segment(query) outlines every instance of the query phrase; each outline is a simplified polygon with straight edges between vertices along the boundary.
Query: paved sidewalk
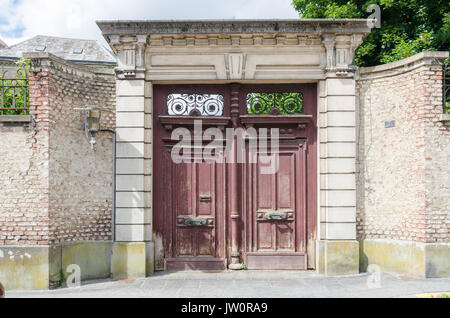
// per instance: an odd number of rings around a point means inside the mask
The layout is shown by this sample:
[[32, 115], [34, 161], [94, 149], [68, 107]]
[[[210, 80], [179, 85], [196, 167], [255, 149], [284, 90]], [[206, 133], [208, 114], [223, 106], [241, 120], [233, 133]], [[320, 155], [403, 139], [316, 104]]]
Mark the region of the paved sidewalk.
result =
[[37, 298], [41, 297], [62, 298], [98, 298], [102, 297], [117, 298], [143, 297], [148, 298], [217, 298], [312, 298], [323, 297], [338, 298], [349, 297], [353, 298], [378, 297], [414, 297], [414, 295], [433, 292], [450, 292], [450, 279], [422, 279], [402, 278], [382, 273], [379, 288], [368, 288], [369, 274], [340, 277], [327, 277], [311, 272], [279, 271], [247, 271], [235, 272], [227, 271], [213, 273], [193, 272], [157, 273], [153, 277], [128, 281], [111, 281], [111, 280], [91, 282], [77, 288], [67, 288], [50, 291], [7, 291], [6, 296], [12, 298], [30, 297]]

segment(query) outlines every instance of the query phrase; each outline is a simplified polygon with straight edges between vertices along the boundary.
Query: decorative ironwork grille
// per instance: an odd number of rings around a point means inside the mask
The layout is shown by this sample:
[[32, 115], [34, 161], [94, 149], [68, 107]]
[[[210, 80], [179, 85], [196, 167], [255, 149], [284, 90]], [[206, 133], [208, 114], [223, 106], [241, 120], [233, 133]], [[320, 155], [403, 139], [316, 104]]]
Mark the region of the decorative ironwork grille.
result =
[[0, 115], [23, 115], [29, 113], [29, 87], [27, 79], [21, 79], [13, 78], [15, 79], [1, 78], [0, 76]]
[[191, 115], [196, 116], [222, 116], [224, 109], [224, 96], [216, 94], [169, 94], [167, 101], [168, 114], [170, 115], [187, 116]]
[[443, 69], [443, 109], [444, 113], [449, 114], [450, 114], [450, 62], [448, 59], [445, 64], [444, 62]]
[[249, 114], [299, 114], [303, 112], [303, 94], [299, 93], [251, 93], [247, 95], [247, 110]]

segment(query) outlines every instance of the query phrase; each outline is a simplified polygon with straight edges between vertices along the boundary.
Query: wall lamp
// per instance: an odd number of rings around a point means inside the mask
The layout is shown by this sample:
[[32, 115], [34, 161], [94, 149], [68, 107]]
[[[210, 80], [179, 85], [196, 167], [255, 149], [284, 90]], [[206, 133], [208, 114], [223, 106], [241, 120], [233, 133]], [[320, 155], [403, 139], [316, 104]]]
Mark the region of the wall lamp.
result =
[[96, 140], [95, 138], [97, 133], [101, 130], [100, 124], [102, 112], [108, 112], [113, 113], [112, 111], [95, 107], [88, 107], [84, 108], [76, 108], [74, 109], [82, 111], [83, 123], [83, 127], [85, 134], [86, 139], [91, 146], [91, 150], [95, 150]]

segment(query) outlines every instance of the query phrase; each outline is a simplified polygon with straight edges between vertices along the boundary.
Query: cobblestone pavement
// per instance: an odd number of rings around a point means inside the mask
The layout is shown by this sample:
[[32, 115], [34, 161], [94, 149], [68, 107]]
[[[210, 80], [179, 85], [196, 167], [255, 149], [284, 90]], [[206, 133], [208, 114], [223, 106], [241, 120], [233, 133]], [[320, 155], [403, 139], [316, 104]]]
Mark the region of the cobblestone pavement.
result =
[[418, 294], [434, 292], [450, 292], [450, 279], [421, 279], [395, 276], [383, 273], [380, 278], [379, 284], [367, 274], [339, 277], [326, 277], [313, 272], [279, 271], [249, 271], [235, 272], [227, 271], [225, 272], [193, 272], [159, 273], [150, 278], [120, 281], [105, 280], [85, 283], [80, 288], [65, 288], [49, 291], [7, 291], [6, 297], [17, 298], [25, 297], [40, 298], [98, 298], [102, 297], [113, 298], [128, 298], [132, 297], [157, 298], [259, 298], [317, 298], [326, 297], [330, 298], [403, 297], [414, 297]]

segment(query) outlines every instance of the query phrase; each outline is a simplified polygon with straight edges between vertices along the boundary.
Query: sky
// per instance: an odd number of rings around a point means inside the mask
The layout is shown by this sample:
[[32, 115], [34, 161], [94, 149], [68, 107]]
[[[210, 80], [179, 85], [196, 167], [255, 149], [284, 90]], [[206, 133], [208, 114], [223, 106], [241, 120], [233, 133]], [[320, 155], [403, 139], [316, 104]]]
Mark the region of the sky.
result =
[[36, 35], [43, 35], [96, 40], [102, 45], [106, 45], [100, 31], [95, 23], [96, 20], [139, 20], [152, 19], [156, 20], [163, 19], [255, 19], [298, 18], [298, 14], [291, 5], [292, 0], [0, 0], [0, 38], [10, 46]]

